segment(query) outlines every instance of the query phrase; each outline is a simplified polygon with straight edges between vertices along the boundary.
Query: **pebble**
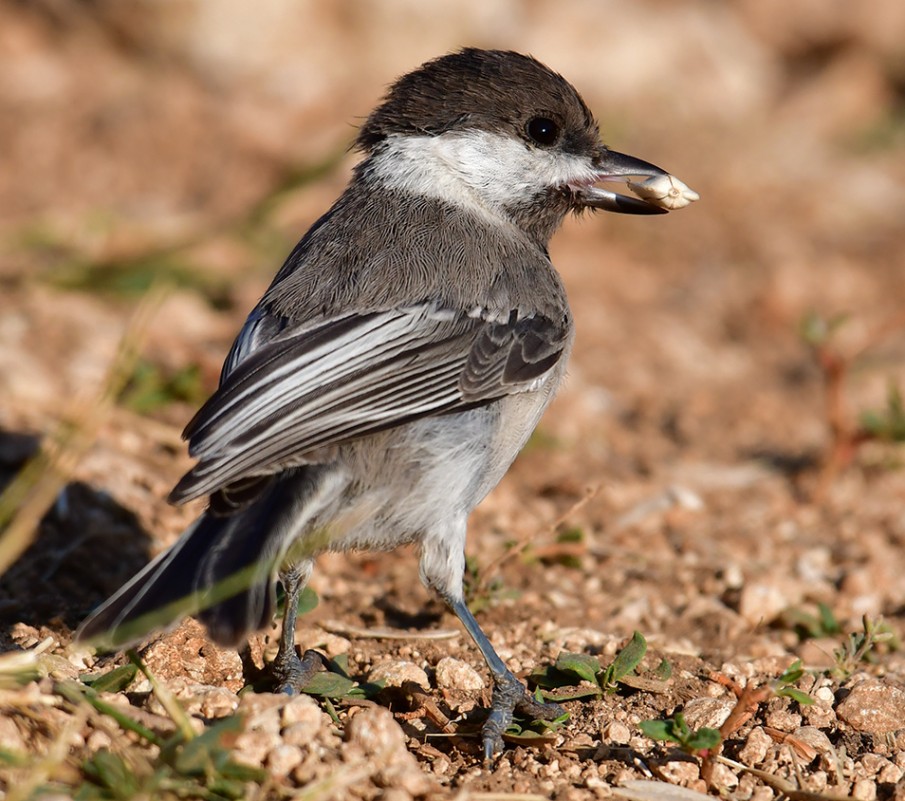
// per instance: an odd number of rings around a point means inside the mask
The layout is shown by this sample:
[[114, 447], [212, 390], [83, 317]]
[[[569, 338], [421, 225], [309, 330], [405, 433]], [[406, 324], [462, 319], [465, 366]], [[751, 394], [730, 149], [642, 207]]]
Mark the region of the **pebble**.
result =
[[751, 731], [746, 739], [745, 743], [739, 751], [739, 760], [749, 766], [755, 766], [763, 762], [773, 744], [772, 738], [760, 727], [756, 727]]
[[660, 772], [665, 779], [673, 784], [686, 785], [696, 780], [700, 777], [700, 771], [698, 763], [694, 761], [684, 760], [670, 760], [660, 767]]
[[832, 689], [827, 686], [822, 686], [813, 691], [812, 696], [817, 704], [827, 704], [832, 705], [835, 701], [835, 695]]
[[303, 761], [303, 753], [301, 748], [296, 745], [286, 744], [284, 743], [273, 748], [267, 756], [266, 762], [266, 766], [269, 772], [273, 775], [280, 778], [288, 776], [291, 771]]
[[380, 786], [402, 790], [413, 796], [424, 796], [436, 791], [437, 786], [433, 778], [422, 771], [415, 757], [406, 747], [406, 736], [389, 709], [374, 706], [361, 709], [354, 714], [344, 730], [347, 744], [364, 752], [369, 764], [374, 767], [378, 774], [375, 778]]
[[717, 762], [713, 767], [713, 784], [722, 791], [730, 791], [737, 787], [739, 782], [739, 778], [735, 771], [725, 765]]
[[310, 648], [323, 651], [327, 656], [332, 658], [349, 652], [351, 648], [351, 642], [348, 638], [327, 632], [319, 628], [299, 629], [296, 634], [296, 642], [302, 652]]
[[627, 725], [619, 721], [610, 721], [601, 732], [603, 742], [607, 744], [624, 745], [629, 743], [632, 735], [631, 731]]
[[236, 710], [239, 704], [239, 700], [235, 693], [223, 687], [207, 687], [200, 701], [199, 710], [202, 716], [209, 719], [214, 719], [226, 717]]
[[766, 725], [783, 732], [789, 733], [802, 726], [802, 718], [801, 714], [785, 709], [776, 709], [768, 711], [765, 717]]
[[280, 714], [280, 722], [283, 727], [288, 727], [297, 724], [304, 724], [315, 729], [320, 728], [326, 716], [321, 709], [316, 701], [309, 695], [300, 694], [291, 698], [283, 707]]
[[107, 732], [100, 730], [93, 730], [88, 736], [85, 743], [87, 748], [93, 753], [103, 749], [108, 749], [112, 744], [112, 738]]
[[233, 752], [236, 761], [254, 767], [262, 766], [269, 753], [282, 744], [280, 734], [258, 729], [247, 729], [239, 734], [235, 741]]
[[370, 672], [368, 678], [370, 682], [383, 681], [387, 687], [400, 687], [407, 681], [412, 681], [426, 690], [430, 687], [427, 675], [423, 669], [411, 662], [400, 660], [389, 660], [376, 665]]
[[241, 697], [237, 710], [244, 715], [247, 729], [255, 729], [279, 734], [282, 709], [290, 701], [290, 697], [281, 693], [247, 693]]
[[447, 656], [440, 659], [435, 668], [436, 683], [439, 688], [458, 690], [481, 690], [485, 688], [485, 682], [478, 672], [467, 662]]
[[719, 698], [700, 697], [692, 699], [685, 705], [684, 716], [689, 728], [696, 729], [703, 727], [719, 728], [728, 717], [735, 704], [735, 699], [723, 697]]
[[870, 679], [862, 682], [853, 687], [847, 697], [836, 706], [836, 715], [855, 730], [873, 734], [886, 734], [902, 727], [902, 722], [905, 718], [905, 690], [891, 683]]

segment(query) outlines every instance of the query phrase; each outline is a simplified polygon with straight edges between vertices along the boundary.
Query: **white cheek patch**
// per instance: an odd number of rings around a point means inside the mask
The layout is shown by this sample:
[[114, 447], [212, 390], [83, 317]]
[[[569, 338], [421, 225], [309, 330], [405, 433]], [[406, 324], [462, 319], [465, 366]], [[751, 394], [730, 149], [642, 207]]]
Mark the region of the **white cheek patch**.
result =
[[436, 136], [393, 136], [373, 164], [374, 173], [391, 187], [419, 195], [437, 198], [496, 217], [501, 210], [524, 203], [549, 188], [593, 182], [597, 174], [587, 158], [533, 148], [514, 137], [474, 130], [460, 133], [448, 133]]

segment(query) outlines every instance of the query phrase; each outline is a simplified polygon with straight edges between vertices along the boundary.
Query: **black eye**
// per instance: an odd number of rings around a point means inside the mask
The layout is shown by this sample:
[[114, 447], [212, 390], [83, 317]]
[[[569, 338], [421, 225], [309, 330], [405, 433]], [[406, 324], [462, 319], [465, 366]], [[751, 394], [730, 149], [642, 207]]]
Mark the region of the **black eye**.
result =
[[544, 117], [534, 117], [527, 123], [526, 130], [528, 135], [533, 141], [542, 146], [548, 146], [552, 145], [556, 142], [559, 135], [559, 127], [556, 122], [551, 119]]

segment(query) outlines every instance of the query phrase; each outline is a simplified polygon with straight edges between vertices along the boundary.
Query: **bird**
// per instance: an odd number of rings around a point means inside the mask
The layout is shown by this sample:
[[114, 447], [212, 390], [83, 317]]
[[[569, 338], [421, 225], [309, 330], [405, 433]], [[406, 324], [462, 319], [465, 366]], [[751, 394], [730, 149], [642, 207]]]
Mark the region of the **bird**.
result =
[[[274, 617], [276, 582], [285, 589], [285, 611], [277, 654], [270, 667], [278, 692], [299, 693], [312, 675], [309, 655], [300, 656], [294, 643], [298, 602], [318, 556], [326, 551], [385, 550], [410, 542], [420, 547], [420, 580], [448, 604], [483, 656], [493, 680], [492, 700], [482, 732], [484, 760], [490, 763], [503, 748], [502, 736], [516, 713], [551, 720], [563, 712], [556, 704], [538, 702], [498, 655], [465, 602], [463, 587], [467, 520], [472, 510], [502, 478], [534, 429], [565, 375], [575, 329], [563, 282], [550, 260], [548, 242], [568, 214], [594, 210], [657, 215], [697, 199], [693, 190], [657, 166], [605, 147], [593, 114], [569, 81], [530, 56], [511, 51], [465, 48], [428, 61], [397, 80], [361, 126], [354, 144], [362, 155], [343, 193], [298, 242], [245, 322], [223, 364], [219, 386], [184, 429], [194, 463], [168, 496], [173, 505], [207, 497], [207, 507], [177, 540], [87, 618], [76, 639], [119, 650], [194, 614], [217, 644], [239, 646]], [[619, 194], [597, 184], [634, 179], [637, 197]]]

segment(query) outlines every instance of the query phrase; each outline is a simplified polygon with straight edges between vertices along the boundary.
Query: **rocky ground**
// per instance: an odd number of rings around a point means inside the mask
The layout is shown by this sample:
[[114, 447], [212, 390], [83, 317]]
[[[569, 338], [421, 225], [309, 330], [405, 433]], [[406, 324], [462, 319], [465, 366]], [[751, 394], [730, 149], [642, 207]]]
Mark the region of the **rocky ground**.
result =
[[[902, 422], [889, 388], [905, 386], [905, 57], [901, 3], [626, 3], [436, 3], [430, 13], [402, 0], [368, 4], [176, 2], [45, 1], [0, 6], [0, 385], [0, 480], [10, 482], [43, 440], [61, 442], [64, 492], [56, 493], [56, 467], [43, 465], [24, 509], [39, 509], [41, 487], [54, 489], [34, 542], [0, 579], [0, 785], [7, 797], [493, 798], [678, 798], [683, 790], [740, 800], [905, 797], [905, 529]], [[570, 718], [546, 733], [524, 721], [491, 771], [481, 765], [477, 735], [490, 694], [488, 673], [455, 619], [416, 582], [416, 553], [325, 556], [311, 582], [319, 602], [300, 622], [296, 640], [329, 656], [332, 672], [309, 694], [294, 699], [240, 690], [259, 681], [277, 629], [259, 634], [242, 656], [213, 646], [191, 620], [138, 649], [144, 675], [123, 655], [98, 655], [71, 645], [71, 633], [86, 613], [176, 537], [197, 510], [168, 508], [163, 498], [190, 463], [178, 434], [214, 385], [230, 340], [294, 241], [342, 189], [355, 158], [344, 148], [393, 76], [463, 43], [529, 50], [573, 80], [598, 115], [608, 143], [676, 172], [703, 195], [693, 208], [651, 221], [602, 215], [567, 222], [551, 251], [568, 287], [579, 332], [568, 383], [506, 479], [472, 517], [468, 598], [510, 669], [563, 700]], [[169, 289], [152, 309], [114, 405], [96, 400], [139, 299], [162, 282]], [[604, 675], [610, 664], [623, 665], [642, 634], [648, 649], [630, 672]], [[9, 553], [20, 516], [0, 542], [0, 562]]]

